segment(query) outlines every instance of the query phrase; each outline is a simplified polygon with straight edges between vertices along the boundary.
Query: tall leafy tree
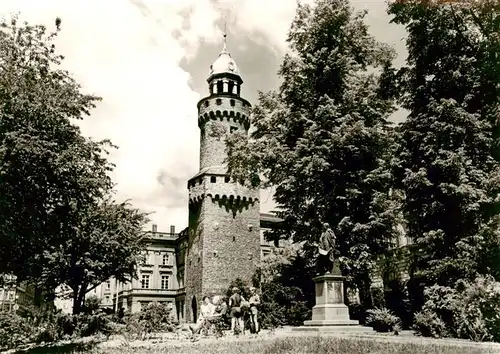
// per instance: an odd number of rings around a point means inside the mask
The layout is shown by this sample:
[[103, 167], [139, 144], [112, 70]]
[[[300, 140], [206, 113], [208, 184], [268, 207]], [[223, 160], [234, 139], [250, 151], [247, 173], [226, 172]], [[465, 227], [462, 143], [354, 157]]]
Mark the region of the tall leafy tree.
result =
[[[63, 57], [55, 52], [53, 41], [57, 33], [48, 33], [44, 26], [19, 25], [15, 16], [10, 23], [4, 22], [0, 24], [0, 266], [0, 272], [14, 273], [20, 280], [39, 276], [43, 265], [41, 253], [47, 245], [63, 243], [72, 232], [74, 216], [87, 204], [103, 197], [113, 187], [108, 174], [112, 167], [105, 159], [104, 150], [110, 142], [95, 142], [82, 136], [73, 119], [80, 119], [92, 109], [100, 98], [80, 93], [80, 87], [67, 72], [58, 68]], [[59, 30], [59, 19], [56, 25]]]
[[76, 121], [84, 118], [101, 98], [82, 93], [80, 86], [68, 72], [59, 68], [64, 57], [56, 52], [54, 41], [62, 21], [56, 20], [56, 31], [51, 33], [43, 26], [32, 26], [26, 23], [21, 25], [15, 16], [11, 22], [0, 22], [0, 273], [14, 274], [18, 280], [26, 280], [52, 290], [61, 283], [72, 287], [75, 298], [75, 311], [79, 310], [84, 293], [111, 275], [121, 279], [130, 275], [140, 247], [141, 229], [146, 220], [145, 215], [125, 204], [117, 204], [108, 200], [113, 187], [109, 174], [113, 166], [107, 159], [108, 149], [113, 147], [109, 141], [95, 141], [82, 135]]
[[145, 241], [143, 227], [148, 220], [145, 214], [134, 208], [127, 202], [117, 204], [109, 198], [96, 205], [89, 205], [86, 210], [81, 212], [79, 221], [76, 228], [76, 233], [63, 244], [53, 245], [45, 249], [44, 258], [47, 265], [43, 271], [41, 279], [44, 283], [62, 285], [70, 288], [73, 301], [73, 313], [79, 313], [86, 294], [104, 282], [112, 277], [118, 281], [125, 282], [137, 277], [137, 267], [143, 260], [141, 253], [145, 246]]
[[275, 200], [289, 227], [288, 233], [296, 242], [305, 241], [304, 252], [312, 261], [316, 252], [315, 244], [319, 239], [322, 222], [329, 222], [336, 232], [344, 274], [348, 276], [349, 285], [358, 287], [363, 301], [370, 307], [370, 274], [375, 256], [385, 251], [394, 232], [395, 204], [389, 194], [391, 178], [387, 164], [387, 154], [391, 145], [391, 127], [386, 118], [393, 110], [392, 102], [385, 97], [385, 91], [380, 83], [381, 72], [389, 67], [395, 53], [388, 46], [377, 41], [369, 35], [363, 19], [366, 12], [355, 12], [346, 0], [318, 0], [314, 6], [299, 4], [288, 37], [291, 52], [285, 56], [279, 72], [283, 82], [279, 90], [260, 94], [259, 103], [254, 109], [252, 122], [255, 129], [248, 140], [243, 136], [234, 133], [228, 140], [228, 168], [235, 179], [255, 185], [275, 187]]
[[500, 44], [500, 2], [496, 0], [450, 2], [409, 0], [393, 2], [389, 8], [389, 13], [394, 16], [394, 22], [405, 26], [408, 31], [407, 47], [409, 54], [406, 67], [400, 71], [402, 102], [410, 112], [408, 118], [401, 126], [398, 152], [395, 167], [399, 187], [405, 194], [404, 210], [409, 234], [415, 241], [414, 277], [419, 282], [452, 286], [460, 278], [473, 278], [478, 274], [493, 274], [498, 280], [500, 275], [499, 220], [499, 199], [500, 185], [499, 162]]

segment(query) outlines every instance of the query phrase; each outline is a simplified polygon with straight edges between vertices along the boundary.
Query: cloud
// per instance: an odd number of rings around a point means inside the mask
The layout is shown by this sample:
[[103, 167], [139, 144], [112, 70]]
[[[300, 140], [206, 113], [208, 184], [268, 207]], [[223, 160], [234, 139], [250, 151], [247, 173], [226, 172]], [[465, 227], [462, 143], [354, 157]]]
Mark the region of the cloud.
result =
[[[203, 55], [203, 49], [220, 43], [223, 20], [227, 20], [234, 37], [229, 40], [236, 45], [240, 36], [252, 38], [256, 45], [247, 50], [257, 52], [264, 46], [274, 50], [279, 61], [287, 47], [285, 41], [288, 28], [295, 12], [296, 2], [292, 0], [271, 1], [257, 0], [232, 1], [196, 0], [169, 1], [79, 0], [1, 0], [0, 13], [5, 15], [20, 11], [23, 18], [34, 24], [39, 22], [52, 27], [56, 16], [62, 19], [61, 31], [57, 43], [59, 52], [67, 57], [64, 65], [83, 86], [84, 91], [102, 96], [103, 100], [87, 119], [80, 123], [83, 133], [98, 139], [109, 138], [120, 148], [112, 153], [111, 159], [117, 166], [113, 176], [117, 186], [117, 199], [131, 199], [135, 206], [149, 212], [156, 212], [150, 217], [160, 230], [167, 230], [171, 223], [179, 230], [187, 226], [187, 180], [198, 171], [199, 155], [199, 131], [197, 125], [196, 102], [207, 92], [195, 92], [190, 86], [192, 75], [181, 67], [181, 62]], [[265, 191], [261, 197], [268, 200], [263, 210], [273, 208]], [[215, 57], [205, 59], [206, 71]], [[373, 6], [385, 6], [381, 0]]]

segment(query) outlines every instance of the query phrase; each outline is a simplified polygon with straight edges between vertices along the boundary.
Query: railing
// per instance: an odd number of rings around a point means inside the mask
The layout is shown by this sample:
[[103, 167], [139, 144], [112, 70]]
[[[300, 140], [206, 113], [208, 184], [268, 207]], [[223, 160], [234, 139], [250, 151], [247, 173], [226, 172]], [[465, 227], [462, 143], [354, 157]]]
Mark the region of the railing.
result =
[[148, 232], [147, 231], [146, 238], [150, 239], [159, 240], [175, 240], [180, 236], [177, 234], [166, 233], [158, 232]]

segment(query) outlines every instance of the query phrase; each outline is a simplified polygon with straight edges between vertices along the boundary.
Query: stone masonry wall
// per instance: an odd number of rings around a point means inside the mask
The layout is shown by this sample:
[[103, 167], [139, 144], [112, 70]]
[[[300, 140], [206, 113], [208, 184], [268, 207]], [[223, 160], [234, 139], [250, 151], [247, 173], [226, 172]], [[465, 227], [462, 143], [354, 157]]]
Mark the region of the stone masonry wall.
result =
[[203, 204], [204, 226], [203, 271], [203, 291], [208, 294], [223, 294], [234, 279], [240, 278], [251, 285], [251, 281], [260, 260], [260, 206], [258, 200], [252, 204], [248, 203], [235, 213], [228, 209], [227, 201], [217, 200], [206, 198]]
[[202, 263], [203, 251], [203, 216], [201, 212], [201, 203], [196, 204], [192, 203], [189, 207], [189, 227], [188, 244], [186, 249], [185, 270], [185, 287], [186, 293], [185, 318], [189, 321], [196, 321], [193, 317], [192, 305], [193, 299], [199, 304], [202, 298], [202, 285], [201, 281], [203, 272]]
[[[226, 137], [236, 131], [247, 134], [249, 121], [250, 107], [245, 101], [236, 97], [221, 97], [217, 96], [214, 98], [207, 98], [202, 101], [199, 110], [199, 125], [201, 130], [200, 139], [200, 171], [210, 167], [223, 165], [226, 155]], [[206, 101], [210, 104], [208, 106], [204, 105]]]

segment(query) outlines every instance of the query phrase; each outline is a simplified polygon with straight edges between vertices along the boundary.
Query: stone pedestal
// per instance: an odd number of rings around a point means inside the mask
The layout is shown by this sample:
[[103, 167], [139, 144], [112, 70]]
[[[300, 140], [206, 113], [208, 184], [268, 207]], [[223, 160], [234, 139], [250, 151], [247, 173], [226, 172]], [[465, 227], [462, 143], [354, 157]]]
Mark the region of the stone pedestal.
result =
[[327, 331], [341, 331], [345, 330], [350, 331], [372, 331], [371, 328], [360, 326], [358, 321], [350, 319], [348, 307], [344, 304], [344, 276], [333, 274], [326, 274], [313, 278], [315, 286], [316, 303], [312, 310], [312, 319], [304, 322], [304, 326], [295, 328], [292, 330]]

